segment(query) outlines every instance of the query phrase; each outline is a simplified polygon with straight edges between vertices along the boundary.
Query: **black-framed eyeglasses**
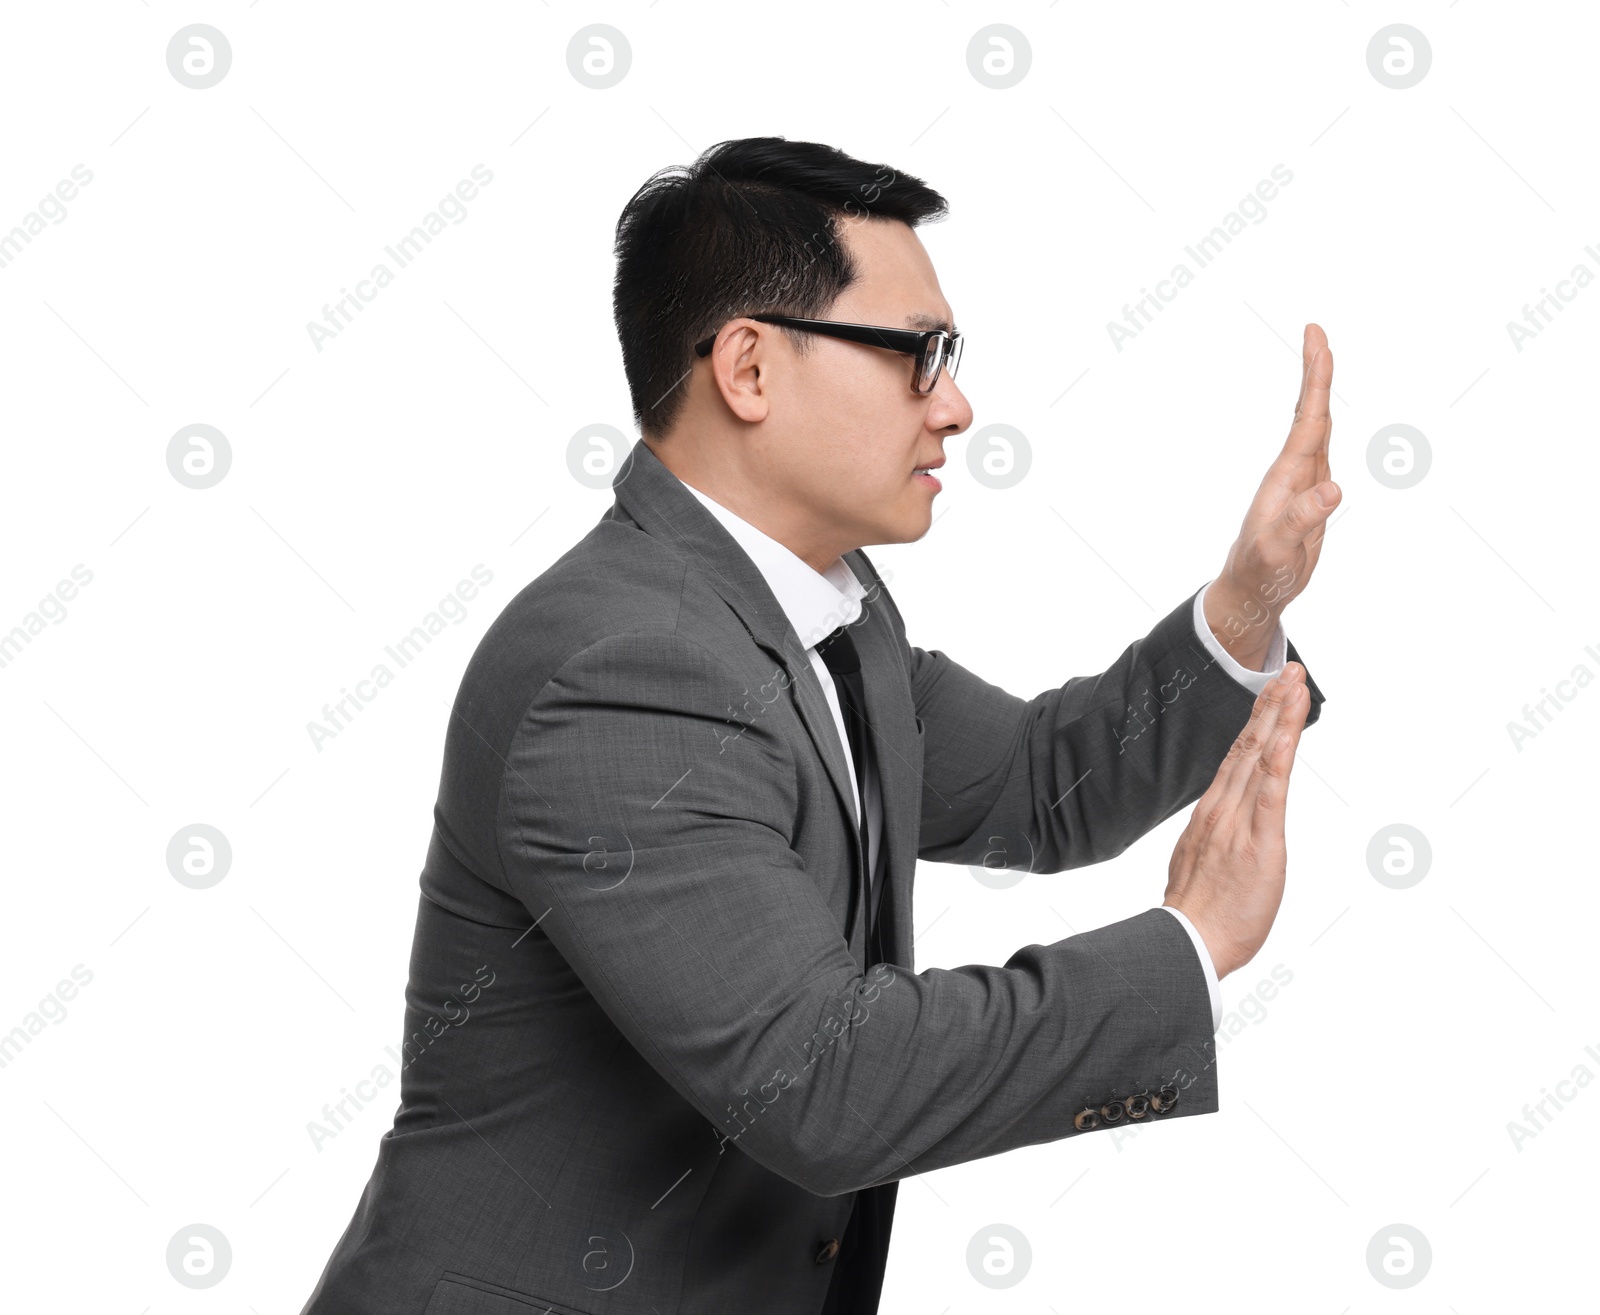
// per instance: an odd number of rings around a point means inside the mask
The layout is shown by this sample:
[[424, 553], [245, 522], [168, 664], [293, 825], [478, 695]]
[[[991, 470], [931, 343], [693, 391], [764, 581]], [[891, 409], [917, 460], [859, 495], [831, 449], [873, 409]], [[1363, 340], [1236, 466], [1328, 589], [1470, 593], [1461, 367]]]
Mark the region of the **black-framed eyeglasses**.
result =
[[[759, 321], [887, 349], [915, 357], [912, 386], [917, 394], [926, 394], [934, 388], [942, 369], [954, 380], [961, 359], [963, 344], [961, 332], [940, 329], [918, 330], [835, 321], [799, 318], [769, 313], [759, 313], [744, 317]], [[716, 338], [714, 334], [695, 345], [695, 354], [702, 358], [709, 355]]]

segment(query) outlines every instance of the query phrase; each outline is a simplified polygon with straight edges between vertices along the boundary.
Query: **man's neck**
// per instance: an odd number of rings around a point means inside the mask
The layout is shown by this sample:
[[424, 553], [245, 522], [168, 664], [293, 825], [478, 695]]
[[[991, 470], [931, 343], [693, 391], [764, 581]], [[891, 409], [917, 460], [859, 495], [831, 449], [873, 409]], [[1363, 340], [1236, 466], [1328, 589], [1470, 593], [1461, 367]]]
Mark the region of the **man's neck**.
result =
[[646, 445], [682, 483], [700, 492], [788, 549], [819, 574], [823, 574], [843, 555], [839, 549], [809, 541], [799, 532], [799, 527], [784, 523], [784, 518], [774, 514], [764, 498], [750, 492], [738, 470], [717, 470], [702, 462], [693, 461], [684, 451], [672, 451], [672, 444], [660, 445], [646, 437]]

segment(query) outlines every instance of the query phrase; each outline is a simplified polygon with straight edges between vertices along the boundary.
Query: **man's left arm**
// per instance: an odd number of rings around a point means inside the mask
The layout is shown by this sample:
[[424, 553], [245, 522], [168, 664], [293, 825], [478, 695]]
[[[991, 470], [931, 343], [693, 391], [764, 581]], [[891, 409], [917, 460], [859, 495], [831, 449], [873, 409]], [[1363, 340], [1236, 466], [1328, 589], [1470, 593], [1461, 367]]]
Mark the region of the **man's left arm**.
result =
[[[1342, 496], [1327, 466], [1332, 358], [1320, 327], [1306, 327], [1301, 390], [1288, 440], [1264, 477], [1219, 576], [1162, 619], [1100, 675], [1076, 677], [1027, 701], [988, 683], [942, 653], [907, 646], [913, 699], [924, 728], [923, 799], [918, 856], [935, 861], [1053, 872], [1107, 860], [1202, 794], [1251, 711], [1254, 695], [1286, 659], [1304, 663], [1282, 632], [1281, 612], [1310, 583], [1329, 518]], [[1323, 699], [1307, 667], [1308, 725], [1318, 720]]]
[[[1251, 712], [1255, 695], [1214, 657], [1193, 624], [1199, 590], [1176, 607], [1097, 676], [1078, 676], [1026, 700], [984, 680], [940, 651], [908, 646], [913, 702], [924, 729], [919, 857], [931, 861], [1052, 873], [1108, 860], [1202, 794]], [[1313, 700], [1307, 723], [1318, 719], [1321, 697], [1308, 678]]]

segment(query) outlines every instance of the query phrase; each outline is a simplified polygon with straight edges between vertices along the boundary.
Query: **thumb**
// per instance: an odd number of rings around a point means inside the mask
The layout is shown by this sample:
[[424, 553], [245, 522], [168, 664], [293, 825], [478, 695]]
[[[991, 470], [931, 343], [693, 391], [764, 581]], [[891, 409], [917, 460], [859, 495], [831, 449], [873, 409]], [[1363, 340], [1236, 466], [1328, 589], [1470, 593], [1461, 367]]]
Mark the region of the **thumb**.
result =
[[1296, 496], [1280, 516], [1272, 528], [1272, 537], [1283, 543], [1302, 543], [1306, 537], [1319, 526], [1325, 523], [1342, 500], [1342, 489], [1329, 479]]

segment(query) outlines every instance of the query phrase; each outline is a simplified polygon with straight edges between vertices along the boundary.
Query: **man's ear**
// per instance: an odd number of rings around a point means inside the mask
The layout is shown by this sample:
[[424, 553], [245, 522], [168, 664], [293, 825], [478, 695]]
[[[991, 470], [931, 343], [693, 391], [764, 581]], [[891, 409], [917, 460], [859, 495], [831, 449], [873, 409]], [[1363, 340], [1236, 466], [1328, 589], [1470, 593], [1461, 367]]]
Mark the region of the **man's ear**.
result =
[[724, 403], [735, 416], [747, 423], [757, 423], [767, 418], [770, 408], [770, 376], [773, 368], [772, 335], [756, 322], [736, 324], [718, 338], [709, 357], [713, 382]]

